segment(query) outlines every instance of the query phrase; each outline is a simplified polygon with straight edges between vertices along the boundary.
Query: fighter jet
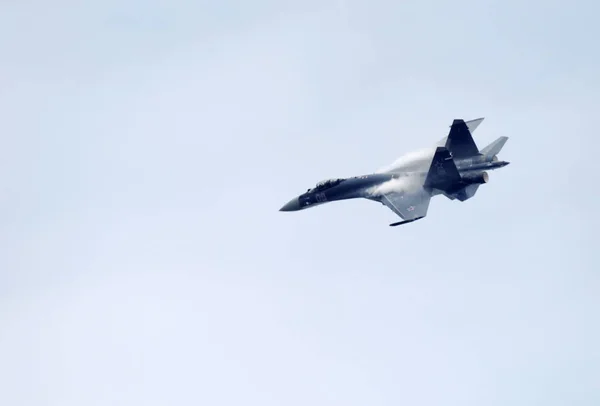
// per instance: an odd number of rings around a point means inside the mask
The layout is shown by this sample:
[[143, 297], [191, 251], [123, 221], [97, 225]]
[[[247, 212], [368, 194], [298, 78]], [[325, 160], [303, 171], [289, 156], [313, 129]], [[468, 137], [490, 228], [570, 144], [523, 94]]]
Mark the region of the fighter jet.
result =
[[508, 139], [503, 135], [481, 150], [476, 146], [472, 134], [485, 118], [481, 118], [468, 121], [456, 118], [450, 127], [449, 135], [441, 140], [432, 148], [419, 152], [406, 155], [387, 167], [369, 174], [345, 178], [337, 178], [321, 181], [304, 193], [286, 203], [280, 210], [286, 212], [304, 210], [330, 202], [349, 199], [363, 198], [378, 202], [386, 206], [403, 220], [390, 224], [391, 227], [409, 223], [424, 218], [427, 214], [431, 198], [441, 194], [452, 200], [464, 201], [473, 197], [481, 185], [489, 181], [488, 171], [505, 167], [509, 162], [499, 160], [497, 156]]

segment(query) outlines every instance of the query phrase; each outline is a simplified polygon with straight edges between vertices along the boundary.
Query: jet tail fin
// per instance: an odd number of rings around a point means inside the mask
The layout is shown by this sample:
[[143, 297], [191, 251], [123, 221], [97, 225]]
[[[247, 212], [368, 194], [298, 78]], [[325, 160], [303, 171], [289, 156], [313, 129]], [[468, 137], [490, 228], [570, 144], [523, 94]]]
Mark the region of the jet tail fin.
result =
[[437, 147], [431, 162], [429, 170], [424, 183], [425, 187], [438, 189], [441, 190], [446, 190], [452, 186], [455, 182], [459, 181], [461, 177], [449, 150], [443, 147]]
[[497, 139], [491, 143], [480, 151], [481, 154], [487, 157], [492, 157], [500, 152], [508, 139], [508, 137], [502, 136]]
[[468, 123], [461, 119], [455, 119], [452, 124], [444, 146], [449, 150], [454, 158], [460, 159], [478, 155], [479, 151], [472, 137], [472, 133], [483, 120], [481, 119], [472, 120]]
[[[472, 136], [475, 131], [478, 127], [484, 120], [484, 116], [480, 118], [474, 119], [467, 121], [463, 122], [465, 123], [470, 134]], [[448, 136], [446, 136], [438, 141], [436, 145], [437, 146], [446, 146], [447, 140], [448, 140]]]

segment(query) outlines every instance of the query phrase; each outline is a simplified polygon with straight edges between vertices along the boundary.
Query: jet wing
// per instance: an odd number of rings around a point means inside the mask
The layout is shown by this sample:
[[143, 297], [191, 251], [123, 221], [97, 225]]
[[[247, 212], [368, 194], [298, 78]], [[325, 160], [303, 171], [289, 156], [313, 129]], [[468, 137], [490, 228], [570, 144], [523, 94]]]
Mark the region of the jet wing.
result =
[[380, 197], [380, 201], [405, 220], [391, 225], [392, 226], [400, 225], [420, 219], [426, 216], [434, 188], [444, 191], [460, 180], [460, 175], [449, 151], [443, 147], [438, 147], [432, 159], [425, 181], [422, 185], [415, 189], [385, 193]]
[[419, 189], [409, 192], [393, 192], [385, 194], [381, 196], [381, 202], [406, 221], [390, 224], [393, 226], [403, 224], [417, 220], [426, 216], [431, 198], [431, 194], [421, 186]]

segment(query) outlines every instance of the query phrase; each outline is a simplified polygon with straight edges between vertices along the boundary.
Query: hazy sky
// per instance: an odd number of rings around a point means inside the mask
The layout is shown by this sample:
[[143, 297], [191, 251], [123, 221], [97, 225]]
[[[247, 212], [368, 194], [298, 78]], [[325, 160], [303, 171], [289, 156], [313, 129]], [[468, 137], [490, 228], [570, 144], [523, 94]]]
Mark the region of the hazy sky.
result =
[[[600, 405], [600, 264], [596, 232], [600, 226], [597, 160], [600, 134], [597, 123], [600, 110], [600, 4], [595, 1], [294, 1], [140, 1], [55, 2], [3, 1], [0, 14], [0, 405], [262, 405], [458, 405], [463, 406]], [[487, 117], [474, 135], [479, 147], [503, 135], [511, 137], [500, 155], [512, 165], [493, 173], [474, 199], [463, 203], [435, 197], [426, 219], [398, 228], [387, 227], [398, 218], [387, 207], [367, 201], [344, 201], [297, 213], [278, 212], [283, 203], [325, 178], [369, 173], [416, 148], [431, 144], [446, 135], [453, 118], [470, 118]]]

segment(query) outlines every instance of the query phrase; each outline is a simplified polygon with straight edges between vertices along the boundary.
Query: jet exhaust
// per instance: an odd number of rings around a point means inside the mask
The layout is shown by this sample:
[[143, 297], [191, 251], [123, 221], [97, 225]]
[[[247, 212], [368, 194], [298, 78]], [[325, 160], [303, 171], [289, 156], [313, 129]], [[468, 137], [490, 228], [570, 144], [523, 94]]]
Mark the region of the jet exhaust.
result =
[[489, 176], [487, 172], [482, 172], [478, 173], [472, 174], [467, 174], [462, 176], [462, 180], [464, 183], [471, 184], [484, 184], [488, 182], [489, 178]]

